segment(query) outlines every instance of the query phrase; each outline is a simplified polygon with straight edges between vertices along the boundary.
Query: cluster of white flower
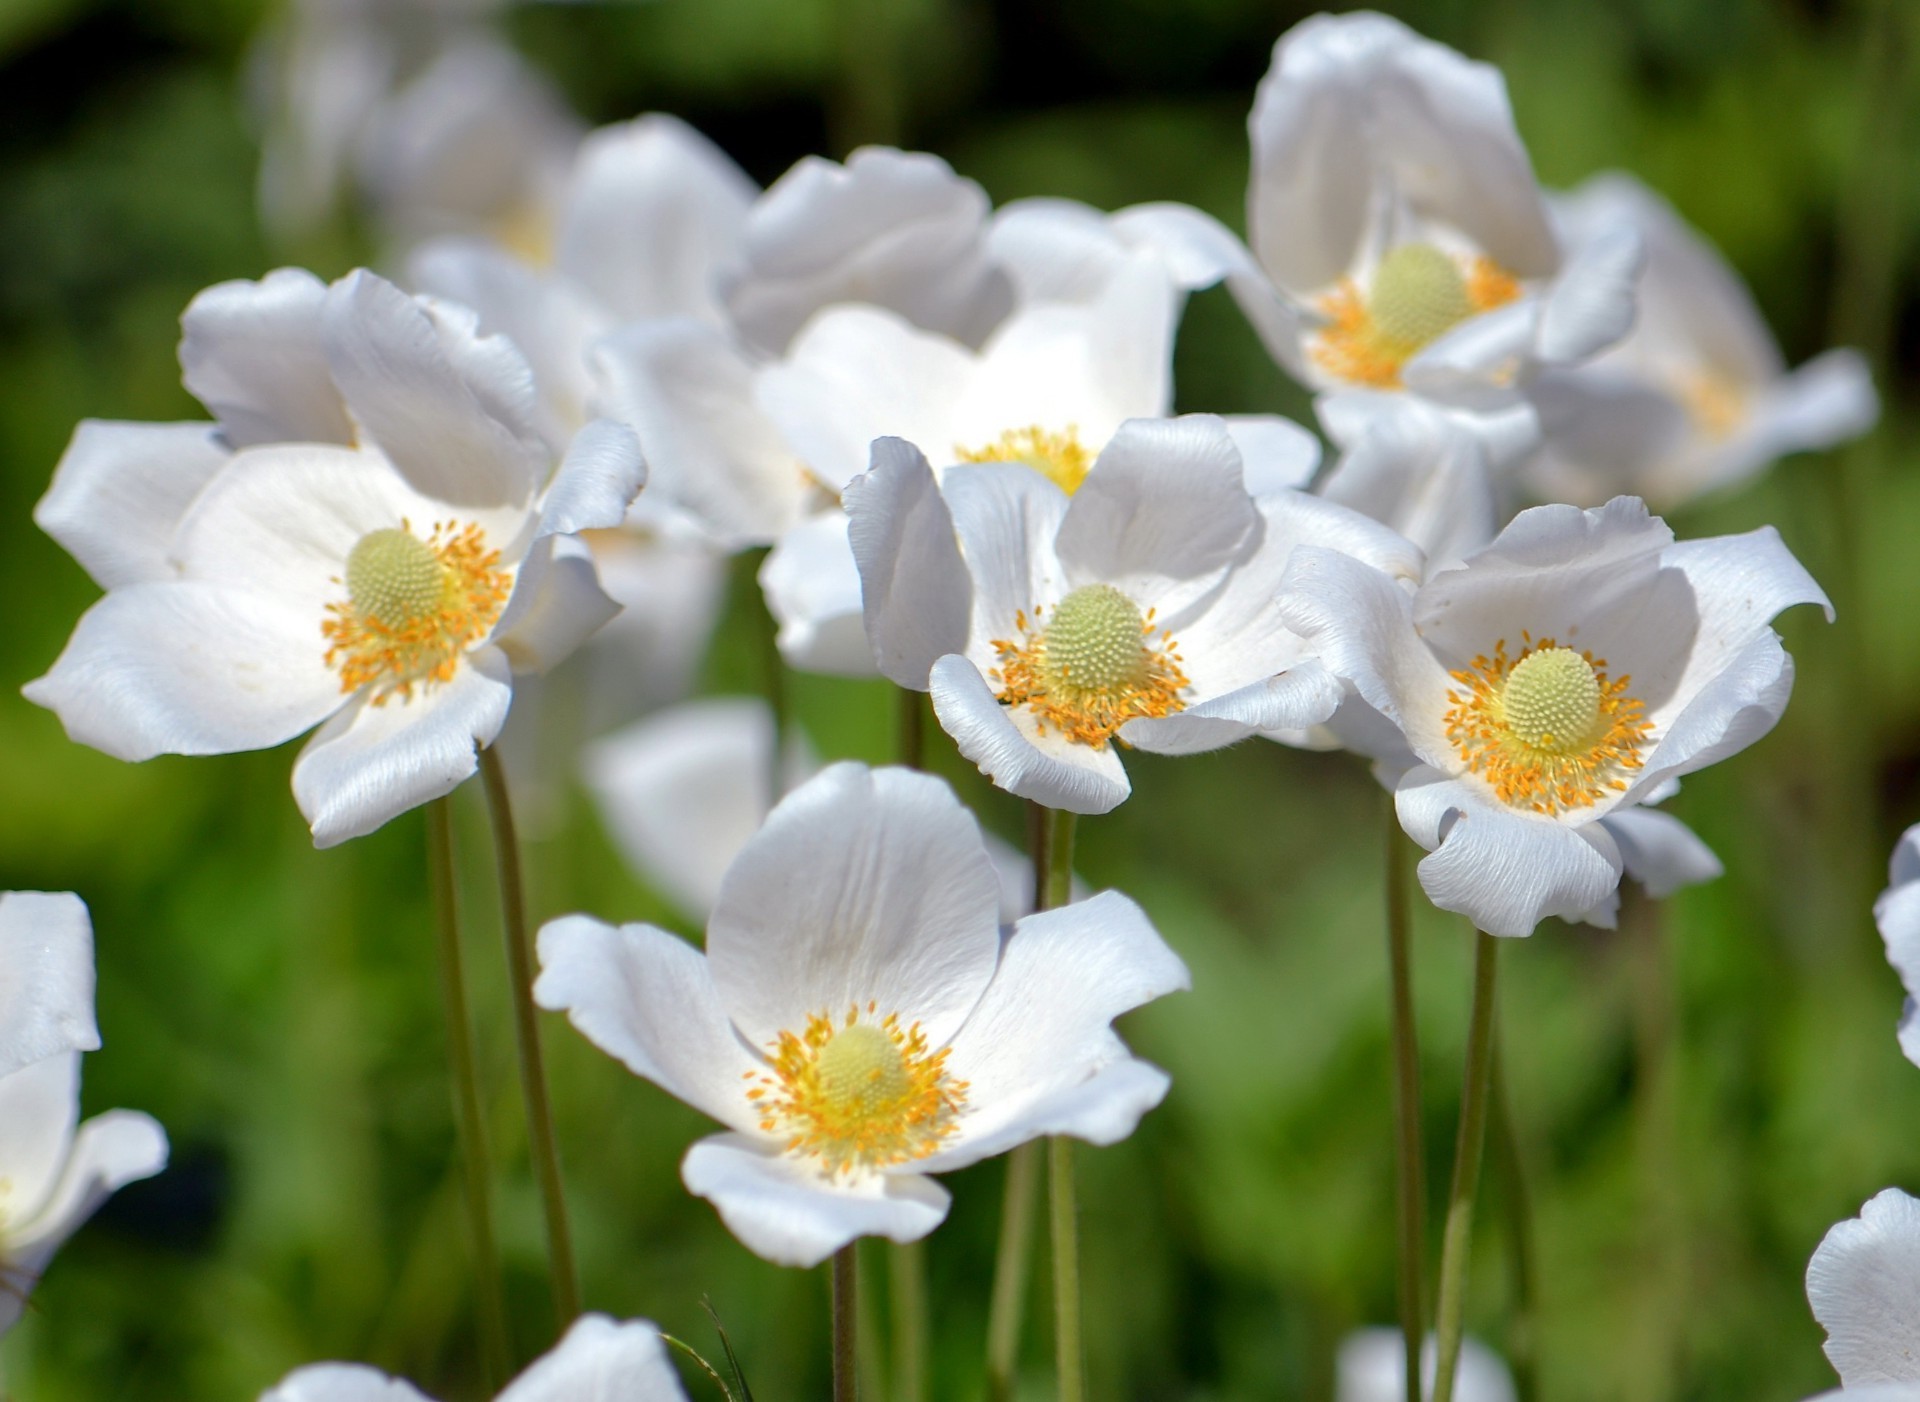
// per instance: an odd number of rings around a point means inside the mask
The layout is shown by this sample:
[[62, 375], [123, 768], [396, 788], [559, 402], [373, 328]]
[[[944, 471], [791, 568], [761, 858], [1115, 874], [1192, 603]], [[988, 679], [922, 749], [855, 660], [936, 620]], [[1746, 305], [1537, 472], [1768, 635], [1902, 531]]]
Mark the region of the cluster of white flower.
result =
[[[293, 791], [319, 846], [358, 836], [461, 785], [505, 726], [517, 674], [547, 671], [625, 610], [595, 647], [625, 693], [599, 708], [597, 730], [681, 689], [714, 621], [724, 558], [752, 547], [786, 664], [926, 692], [942, 728], [995, 785], [1059, 813], [1104, 814], [1129, 797], [1124, 749], [1189, 755], [1251, 739], [1361, 753], [1393, 794], [1429, 899], [1492, 935], [1527, 936], [1546, 917], [1613, 925], [1623, 873], [1657, 896], [1720, 873], [1714, 854], [1660, 804], [1685, 776], [1760, 740], [1786, 707], [1793, 667], [1770, 623], [1786, 607], [1827, 599], [1773, 531], [1682, 542], [1651, 512], [1868, 428], [1877, 406], [1859, 357], [1837, 350], [1790, 374], [1732, 271], [1653, 194], [1615, 174], [1562, 198], [1538, 188], [1498, 73], [1377, 14], [1315, 17], [1283, 36], [1253, 103], [1247, 238], [1171, 203], [1106, 213], [1056, 199], [1000, 207], [935, 156], [875, 148], [802, 162], [764, 191], [687, 125], [658, 114], [582, 136], [554, 114], [504, 122], [512, 188], [468, 195], [421, 174], [436, 144], [354, 136], [362, 181], [434, 196], [394, 215], [411, 291], [363, 269], [331, 284], [298, 269], [208, 289], [186, 309], [180, 363], [211, 424], [82, 423], [35, 517], [107, 591], [29, 694], [82, 742], [129, 760], [269, 747], [318, 727], [293, 766]], [[727, 1127], [689, 1150], [681, 1174], [754, 1252], [809, 1266], [865, 1234], [917, 1240], [945, 1218], [949, 1196], [930, 1178], [1045, 1135], [1119, 1141], [1169, 1089], [1110, 1024], [1189, 979], [1137, 904], [1111, 891], [1033, 914], [1032, 878], [932, 776], [815, 761], [752, 703], [703, 701], [595, 742], [581, 762], [617, 840], [707, 931], [704, 953], [664, 930], [568, 916], [540, 932], [537, 998], [611, 1055]], [[145, 1119], [94, 1120], [69, 1148], [77, 1051], [94, 1043], [79, 964], [19, 992], [0, 965], [1, 1100], [46, 1109], [44, 1130], [0, 1115], [0, 1264], [26, 1276], [111, 1185], [157, 1169], [165, 1148]], [[1890, 1192], [1821, 1247], [1809, 1283], [1846, 1383], [1919, 1378], [1920, 1210]], [[1326, 439], [1279, 417], [1171, 416], [1173, 342], [1187, 294], [1223, 282], [1279, 365], [1311, 390]], [[588, 1315], [505, 1398], [678, 1395], [656, 1330]], [[367, 122], [444, 109], [415, 90], [449, 83], [469, 102], [498, 50], [469, 45], [407, 72], [349, 6], [289, 42], [324, 46], [382, 100]], [[338, 124], [293, 86], [268, 183], [277, 209], [316, 203], [348, 157]], [[328, 1365], [289, 1376], [274, 1402], [419, 1396], [371, 1370]], [[1895, 964], [1920, 981], [1920, 886], [1892, 891], [1881, 913]], [[0, 909], [0, 962], [17, 918], [85, 940], [78, 911], [17, 895]], [[1511, 1395], [1498, 1361], [1471, 1355], [1458, 1396]], [[1374, 1338], [1342, 1365], [1358, 1398], [1381, 1370]], [[1844, 1318], [1843, 1298], [1864, 1280], [1880, 1301]], [[1910, 833], [1895, 878], [1920, 873], [1920, 838]]]

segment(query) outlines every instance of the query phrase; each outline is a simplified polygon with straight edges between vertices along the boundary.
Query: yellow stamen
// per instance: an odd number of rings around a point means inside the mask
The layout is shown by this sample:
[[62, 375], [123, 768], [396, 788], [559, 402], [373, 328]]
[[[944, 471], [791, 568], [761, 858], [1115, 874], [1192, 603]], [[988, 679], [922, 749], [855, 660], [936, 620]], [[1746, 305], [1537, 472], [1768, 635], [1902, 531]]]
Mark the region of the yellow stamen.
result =
[[[746, 1094], [759, 1113], [762, 1131], [788, 1135], [785, 1151], [820, 1159], [828, 1177], [922, 1159], [932, 1154], [955, 1130], [966, 1099], [967, 1082], [954, 1080], [945, 1069], [949, 1049], [930, 1053], [919, 1023], [903, 1029], [895, 1012], [876, 1022], [862, 1022], [860, 1008], [850, 1008], [839, 1026], [826, 1014], [810, 1016], [802, 1032], [782, 1031], [770, 1048], [771, 1073], [746, 1072], [754, 1086]], [[871, 1001], [864, 1010], [870, 1017], [878, 1010]]]
[[1631, 676], [1608, 680], [1605, 660], [1523, 633], [1523, 651], [1509, 659], [1504, 638], [1496, 644], [1492, 657], [1475, 656], [1469, 668], [1450, 673], [1466, 690], [1447, 693], [1452, 706], [1445, 715], [1446, 735], [1469, 770], [1485, 779], [1503, 803], [1548, 815], [1588, 806], [1628, 787], [1631, 774], [1644, 766], [1641, 751], [1653, 726], [1644, 717], [1644, 703], [1626, 694]]
[[977, 447], [955, 444], [954, 453], [958, 462], [1014, 462], [1026, 464], [1047, 477], [1071, 496], [1084, 480], [1093, 463], [1095, 454], [1080, 442], [1076, 425], [1070, 425], [1062, 432], [1053, 432], [1036, 425], [1008, 431], [990, 443]]
[[1430, 244], [1407, 244], [1393, 249], [1381, 261], [1365, 294], [1352, 279], [1343, 279], [1319, 306], [1329, 320], [1309, 354], [1318, 366], [1340, 379], [1377, 388], [1399, 388], [1403, 364], [1436, 338], [1472, 317], [1515, 300], [1521, 291], [1515, 278], [1484, 255], [1461, 262]]
[[450, 681], [460, 657], [494, 627], [511, 591], [511, 581], [478, 525], [437, 524], [427, 540], [414, 535], [408, 525], [371, 531], [356, 543], [345, 564], [346, 601], [330, 603], [320, 629], [328, 645], [323, 661], [339, 672], [343, 693], [373, 687], [371, 702], [378, 707], [394, 696], [409, 700], [414, 688]]
[[1729, 377], [1711, 370], [1703, 370], [1695, 375], [1683, 378], [1680, 383], [1681, 400], [1698, 430], [1709, 439], [1717, 442], [1730, 437], [1747, 415], [1746, 395], [1739, 385]]
[[1127, 721], [1139, 717], [1162, 717], [1185, 708], [1179, 693], [1189, 685], [1174, 640], [1117, 587], [1094, 583], [1075, 590], [1055, 605], [1050, 619], [1037, 607], [1030, 623], [1024, 611], [1016, 615], [1020, 640], [993, 640], [1001, 664], [989, 674], [1003, 704], [1029, 706], [1041, 726], [1088, 746], [1104, 746]]

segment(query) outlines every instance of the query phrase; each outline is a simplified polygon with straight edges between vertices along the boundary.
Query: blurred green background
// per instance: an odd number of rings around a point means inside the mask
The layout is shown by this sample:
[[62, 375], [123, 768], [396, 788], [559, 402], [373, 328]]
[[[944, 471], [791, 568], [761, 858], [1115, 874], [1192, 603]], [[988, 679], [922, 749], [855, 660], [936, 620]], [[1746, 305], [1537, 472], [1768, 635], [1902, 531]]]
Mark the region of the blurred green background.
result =
[[[1664, 191], [1743, 271], [1793, 361], [1840, 342], [1873, 355], [1888, 408], [1877, 435], [1843, 454], [1786, 461], [1760, 484], [1684, 514], [1685, 535], [1777, 524], [1841, 608], [1832, 628], [1804, 609], [1781, 623], [1800, 664], [1800, 691], [1775, 735], [1689, 784], [1673, 807], [1718, 850], [1730, 874], [1618, 934], [1550, 924], [1505, 952], [1503, 1011], [1514, 1110], [1537, 1213], [1543, 1398], [1787, 1402], [1833, 1385], [1801, 1284], [1823, 1230], [1890, 1183], [1920, 1190], [1920, 1076], [1894, 1044], [1900, 994], [1869, 918], [1894, 836], [1920, 813], [1915, 281], [1920, 15], [1906, 0], [1428, 0], [1382, 7], [1505, 71], [1538, 172], [1557, 186], [1620, 165]], [[173, 1168], [125, 1191], [58, 1256], [25, 1323], [0, 1344], [0, 1389], [20, 1401], [250, 1398], [302, 1361], [358, 1358], [407, 1375], [450, 1402], [478, 1395], [418, 814], [336, 851], [315, 853], [286, 788], [292, 751], [128, 766], [73, 744], [17, 688], [47, 667], [96, 590], [28, 516], [78, 418], [200, 418], [173, 361], [178, 312], [199, 287], [299, 259], [334, 277], [372, 252], [350, 223], [289, 248], [263, 234], [252, 200], [259, 147], [241, 76], [264, 10], [253, 0], [0, 0], [0, 596], [16, 601], [0, 646], [0, 888], [77, 889], [94, 911], [104, 1049], [87, 1060], [86, 1109], [145, 1108], [173, 1135]], [[1256, 744], [1192, 760], [1132, 756], [1133, 801], [1082, 828], [1082, 874], [1133, 893], [1192, 965], [1196, 989], [1130, 1017], [1126, 1036], [1174, 1075], [1173, 1095], [1125, 1145], [1081, 1154], [1092, 1390], [1111, 1399], [1328, 1399], [1334, 1347], [1349, 1328], [1394, 1318], [1392, 1184], [1380, 879], [1386, 803], [1356, 761]], [[504, 23], [591, 123], [671, 109], [710, 133], [763, 182], [801, 155], [884, 139], [938, 151], [994, 195], [1191, 201], [1241, 226], [1247, 110], [1273, 40], [1309, 7], [1230, 0], [655, 0], [518, 8]], [[725, 1321], [761, 1402], [825, 1395], [825, 1277], [761, 1264], [678, 1186], [676, 1160], [706, 1123], [547, 1019], [560, 1128], [590, 1306], [652, 1319], [711, 1353], [703, 1296]], [[467, 915], [520, 1357], [549, 1343], [539, 1216], [524, 1153], [481, 812], [464, 796]], [[976, 1397], [1001, 1167], [954, 1174], [954, 1214], [930, 1242], [938, 1399]], [[1466, 926], [1421, 906], [1416, 938], [1431, 1189], [1437, 1205], [1450, 1156], [1468, 988]], [[529, 847], [535, 911], [675, 921], [621, 866], [579, 795]], [[1182, 409], [1306, 411], [1217, 291], [1190, 307], [1176, 365]], [[797, 678], [797, 709], [823, 756], [890, 757], [892, 705], [882, 687]], [[1490, 1176], [1480, 1218], [1471, 1328], [1510, 1351], [1507, 1197]], [[753, 594], [737, 586], [704, 678], [715, 692], [755, 688]], [[1018, 836], [1018, 806], [984, 787], [933, 730], [933, 757], [994, 828]], [[1029, 1392], [1050, 1395], [1043, 1266], [1028, 1329]], [[884, 1252], [871, 1251], [874, 1314], [885, 1317]]]

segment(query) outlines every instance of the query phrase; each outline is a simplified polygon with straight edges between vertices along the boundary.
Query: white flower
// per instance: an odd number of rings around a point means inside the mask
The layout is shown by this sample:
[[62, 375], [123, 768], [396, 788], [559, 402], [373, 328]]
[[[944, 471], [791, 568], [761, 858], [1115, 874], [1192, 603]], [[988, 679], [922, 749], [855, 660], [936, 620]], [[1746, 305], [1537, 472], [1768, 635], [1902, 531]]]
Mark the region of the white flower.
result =
[[945, 1218], [949, 1195], [926, 1174], [959, 1168], [1041, 1135], [1070, 1134], [1104, 1145], [1123, 1138], [1168, 1089], [1165, 1074], [1132, 1057], [1108, 1024], [1121, 1013], [1187, 984], [1187, 972], [1131, 900], [1111, 892], [1001, 928], [999, 887], [973, 819], [937, 778], [844, 762], [830, 767], [782, 801], [726, 874], [701, 953], [679, 938], [643, 924], [615, 928], [581, 915], [550, 922], [541, 932], [537, 1002], [566, 1012], [578, 1030], [633, 1070], [726, 1125], [729, 1132], [696, 1142], [681, 1165], [688, 1189], [712, 1201], [731, 1230], [756, 1253], [782, 1264], [813, 1265], [861, 1234], [918, 1240]]
[[365, 271], [329, 287], [291, 270], [205, 292], [188, 311], [182, 357], [188, 385], [221, 419], [218, 439], [190, 425], [82, 425], [35, 517], [110, 591], [83, 618], [52, 672], [24, 688], [29, 698], [58, 712], [71, 737], [131, 761], [162, 753], [204, 754], [273, 746], [321, 724], [294, 767], [294, 792], [322, 847], [362, 833], [460, 784], [506, 718], [513, 671], [544, 670], [614, 613], [574, 532], [618, 524], [645, 474], [631, 433], [604, 421], [579, 432], [560, 464], [533, 424], [528, 370], [510, 342], [476, 335], [467, 312], [412, 299]]
[[0, 1079], [37, 1061], [63, 1053], [98, 1049], [100, 1041], [94, 1010], [94, 964], [91, 925], [85, 905], [72, 893], [0, 892]]
[[1569, 243], [1578, 248], [1625, 223], [1637, 228], [1647, 249], [1636, 325], [1627, 338], [1586, 367], [1545, 371], [1527, 386], [1547, 441], [1528, 469], [1535, 492], [1548, 499], [1594, 505], [1620, 492], [1634, 492], [1661, 509], [1751, 477], [1786, 453], [1832, 447], [1871, 428], [1879, 410], [1866, 363], [1854, 350], [1832, 350], [1791, 372], [1738, 274], [1664, 200], [1628, 175], [1598, 176], [1555, 204]]
[[[1823, 1349], [1841, 1377], [1846, 1399], [1867, 1398], [1877, 1391], [1860, 1385], [1892, 1383], [1920, 1384], [1920, 1202], [1898, 1189], [1887, 1188], [1865, 1204], [1859, 1217], [1836, 1224], [1825, 1236], [1808, 1264], [1806, 1287], [1813, 1314], [1829, 1335]], [[1888, 1402], [1920, 1393], [1920, 1387], [1886, 1391]]]
[[[765, 701], [748, 697], [709, 697], [671, 707], [592, 743], [582, 753], [579, 767], [614, 844], [635, 874], [672, 902], [689, 919], [704, 925], [717, 901], [725, 873], [773, 808], [773, 716]], [[990, 832], [981, 834], [1001, 887], [1000, 919], [1009, 925], [1032, 910], [1035, 877], [1028, 857]], [[795, 788], [821, 768], [803, 742], [795, 742], [781, 764], [784, 789]]]
[[145, 1114], [117, 1109], [77, 1124], [81, 1051], [100, 1045], [93, 1009], [92, 933], [84, 905], [72, 894], [13, 892], [0, 895], [0, 1335], [12, 1327], [54, 1252], [119, 1186], [157, 1173], [167, 1161], [167, 1140], [159, 1125]]
[[[1340, 1344], [1336, 1359], [1336, 1402], [1406, 1402], [1405, 1352], [1401, 1330], [1375, 1326], [1350, 1333]], [[1462, 1338], [1452, 1396], [1459, 1402], [1514, 1402], [1517, 1395], [1510, 1373], [1498, 1355], [1473, 1337]], [[1437, 1359], [1436, 1339], [1430, 1333], [1423, 1342], [1421, 1363], [1425, 1390], [1430, 1396]]]
[[[657, 1327], [645, 1320], [617, 1322], [602, 1314], [587, 1314], [576, 1320], [563, 1339], [500, 1392], [495, 1402], [686, 1402], [686, 1395]], [[429, 1402], [425, 1395], [406, 1383], [365, 1365], [325, 1363], [301, 1367], [260, 1397], [260, 1402]]]
[[1260, 730], [1308, 726], [1328, 718], [1342, 690], [1281, 620], [1272, 597], [1291, 550], [1304, 540], [1351, 550], [1392, 571], [1416, 571], [1418, 554], [1398, 536], [1352, 511], [1294, 491], [1249, 494], [1235, 441], [1217, 417], [1124, 424], [1070, 497], [1055, 481], [1020, 463], [954, 466], [937, 482], [918, 449], [893, 439], [875, 445], [875, 468], [847, 491], [873, 655], [882, 673], [906, 688], [931, 690], [936, 713], [961, 750], [1001, 787], [1054, 808], [1104, 813], [1126, 798], [1130, 786], [1113, 742], [1165, 753], [1192, 753], [1232, 743]]
[[1916, 990], [1920, 990], [1920, 823], [1904, 831], [1891, 856], [1889, 886], [1878, 898], [1874, 908], [1875, 920], [1887, 949], [1887, 957], [1899, 974], [1908, 993], [1899, 1024], [1900, 1046], [1909, 1059], [1920, 1065], [1920, 1010], [1916, 1009]]
[[1329, 668], [1400, 731], [1417, 765], [1398, 779], [1396, 799], [1402, 825], [1430, 854], [1418, 868], [1428, 897], [1493, 934], [1526, 935], [1548, 914], [1611, 925], [1622, 866], [1658, 894], [1718, 869], [1703, 845], [1679, 838], [1676, 819], [1637, 806], [1667, 798], [1677, 778], [1745, 748], [1771, 729], [1791, 694], [1792, 664], [1768, 623], [1785, 606], [1828, 601], [1771, 529], [1682, 543], [1636, 499], [1620, 498], [1597, 510], [1545, 506], [1521, 513], [1488, 547], [1409, 592], [1382, 573], [1329, 550], [1301, 547], [1281, 586], [1280, 612]]

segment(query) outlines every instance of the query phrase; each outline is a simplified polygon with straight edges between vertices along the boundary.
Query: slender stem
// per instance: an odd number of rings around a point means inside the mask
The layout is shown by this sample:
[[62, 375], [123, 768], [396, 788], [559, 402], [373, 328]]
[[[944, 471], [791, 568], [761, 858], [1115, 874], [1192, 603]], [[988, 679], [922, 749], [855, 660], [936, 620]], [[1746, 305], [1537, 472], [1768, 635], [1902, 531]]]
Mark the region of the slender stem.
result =
[[1062, 810], [1047, 810], [1048, 837], [1046, 847], [1046, 883], [1040, 899], [1036, 901], [1036, 910], [1058, 909], [1070, 903], [1077, 814]]
[[473, 1257], [474, 1287], [482, 1361], [489, 1389], [498, 1390], [511, 1372], [511, 1356], [500, 1261], [493, 1226], [487, 1144], [465, 984], [458, 918], [450, 799], [443, 798], [428, 804], [426, 817], [429, 878], [433, 896], [452, 1097]]
[[1495, 937], [1476, 931], [1473, 999], [1453, 1175], [1443, 1239], [1436, 1312], [1437, 1362], [1431, 1402], [1451, 1402], [1462, 1335], [1474, 1206], [1485, 1139], [1491, 1076], [1498, 942]]
[[1651, 1402], [1662, 1402], [1676, 1393], [1682, 1346], [1676, 1318], [1684, 1309], [1685, 1221], [1678, 1195], [1681, 1165], [1675, 1123], [1677, 1111], [1677, 1009], [1660, 904], [1631, 886], [1622, 892], [1621, 931], [1631, 968], [1635, 1058], [1633, 1097], [1644, 1259], [1641, 1293], [1644, 1307], [1634, 1358], [1639, 1365], [1634, 1394]]
[[1425, 1269], [1425, 1173], [1416, 1020], [1414, 1007], [1410, 947], [1410, 909], [1404, 842], [1390, 797], [1386, 808], [1385, 895], [1394, 1070], [1394, 1109], [1396, 1124], [1396, 1189], [1398, 1232], [1398, 1305], [1405, 1350], [1405, 1397], [1421, 1397], [1420, 1353], [1426, 1332], [1424, 1291]]
[[493, 828], [523, 1093], [525, 1101], [530, 1154], [543, 1203], [548, 1242], [551, 1292], [558, 1325], [563, 1332], [580, 1313], [581, 1302], [535, 1006], [532, 999], [533, 955], [519, 851], [504, 768], [496, 750], [487, 748], [480, 750], [480, 764]]
[[854, 1402], [858, 1395], [857, 1374], [857, 1348], [858, 1272], [857, 1242], [850, 1242], [834, 1254], [831, 1264], [832, 1384], [832, 1402]]
[[1491, 1076], [1490, 1126], [1495, 1175], [1506, 1221], [1513, 1300], [1507, 1326], [1507, 1354], [1515, 1382], [1518, 1402], [1533, 1402], [1538, 1395], [1537, 1325], [1538, 1315], [1537, 1274], [1530, 1192], [1507, 1084], [1502, 1040], [1496, 1029]]
[[1076, 1198], [1072, 1140], [1057, 1135], [1049, 1140], [1050, 1220], [1055, 1304], [1057, 1395], [1061, 1402], [1083, 1402], [1085, 1394]]
[[1027, 1277], [1027, 1266], [1038, 1196], [1041, 1144], [1036, 1141], [1020, 1144], [1006, 1156], [1006, 1184], [989, 1313], [986, 1394], [989, 1402], [1006, 1402], [1013, 1396]]
[[891, 1363], [892, 1402], [924, 1402], [928, 1394], [928, 1350], [929, 1314], [924, 1241], [892, 1244], [889, 1277], [893, 1347]]
[[927, 701], [924, 693], [900, 687], [896, 692], [897, 706], [897, 744], [898, 762], [906, 768], [920, 770], [925, 768], [925, 714]]

